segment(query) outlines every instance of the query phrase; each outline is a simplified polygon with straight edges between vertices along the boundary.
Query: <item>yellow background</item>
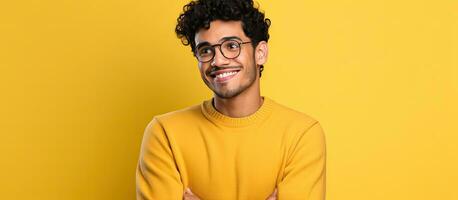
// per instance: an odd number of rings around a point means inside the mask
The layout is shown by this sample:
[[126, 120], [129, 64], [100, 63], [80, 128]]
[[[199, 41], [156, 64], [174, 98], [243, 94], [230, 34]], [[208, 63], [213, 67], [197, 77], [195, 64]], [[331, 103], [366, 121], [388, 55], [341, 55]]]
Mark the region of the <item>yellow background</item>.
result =
[[[196, 104], [212, 96], [200, 78], [196, 62], [188, 47], [183, 47], [174, 34], [176, 19], [186, 1], [135, 1], [77, 0], [69, 1], [45, 0], [1, 1], [0, 7], [0, 199], [135, 199], [135, 168], [144, 127], [154, 115]], [[262, 94], [270, 97], [281, 103], [311, 115], [320, 120], [326, 132], [328, 156], [327, 175], [327, 199], [345, 200], [458, 199], [458, 2], [454, 0], [421, 1], [339, 1], [285, 1], [261, 0], [261, 8], [272, 21], [269, 59], [262, 78]]]

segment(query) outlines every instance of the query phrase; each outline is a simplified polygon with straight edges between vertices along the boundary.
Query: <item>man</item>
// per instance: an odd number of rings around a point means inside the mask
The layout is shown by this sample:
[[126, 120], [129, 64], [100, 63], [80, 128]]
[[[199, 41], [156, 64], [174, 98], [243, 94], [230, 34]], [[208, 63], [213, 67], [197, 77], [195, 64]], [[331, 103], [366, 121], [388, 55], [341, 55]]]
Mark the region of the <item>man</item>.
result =
[[197, 60], [201, 77], [206, 85], [213, 91], [214, 97], [200, 104], [154, 117], [145, 129], [136, 174], [137, 199], [187, 199], [218, 200], [296, 199], [321, 200], [325, 198], [325, 175], [326, 157], [324, 133], [319, 123], [309, 116], [281, 105], [269, 98], [260, 95], [260, 79], [264, 64], [267, 60], [270, 19], [264, 19], [264, 14], [254, 7], [252, 0], [197, 0], [184, 6], [184, 11], [178, 18], [176, 33], [185, 45], [190, 45], [193, 53]]

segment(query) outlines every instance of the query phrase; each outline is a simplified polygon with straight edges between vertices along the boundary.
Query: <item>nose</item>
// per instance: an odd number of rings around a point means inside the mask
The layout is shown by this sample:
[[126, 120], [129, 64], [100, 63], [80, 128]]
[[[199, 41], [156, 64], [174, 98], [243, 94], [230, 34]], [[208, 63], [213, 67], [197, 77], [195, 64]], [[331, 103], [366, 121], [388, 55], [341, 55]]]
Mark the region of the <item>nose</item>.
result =
[[213, 60], [211, 62], [211, 66], [219, 66], [228, 65], [230, 62], [230, 60], [223, 56], [221, 50], [220, 51], [221, 46], [219, 46], [219, 50], [217, 46], [215, 49], [215, 54]]

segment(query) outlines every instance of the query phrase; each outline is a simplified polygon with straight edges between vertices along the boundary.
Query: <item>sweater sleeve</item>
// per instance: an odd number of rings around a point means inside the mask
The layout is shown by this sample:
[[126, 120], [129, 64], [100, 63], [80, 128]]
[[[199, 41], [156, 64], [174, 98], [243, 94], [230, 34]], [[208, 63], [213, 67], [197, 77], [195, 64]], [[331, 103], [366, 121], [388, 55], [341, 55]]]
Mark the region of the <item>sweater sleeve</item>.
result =
[[136, 173], [136, 196], [138, 200], [181, 200], [183, 193], [183, 185], [180, 178], [180, 174], [176, 166], [168, 138], [163, 128], [155, 117], [147, 126], [144, 133], [140, 151], [140, 156], [137, 164]]
[[326, 168], [326, 150], [324, 133], [318, 121], [298, 137], [296, 144], [292, 147], [292, 151], [288, 158], [285, 168], [282, 181], [277, 185], [278, 189], [278, 200], [325, 200]]

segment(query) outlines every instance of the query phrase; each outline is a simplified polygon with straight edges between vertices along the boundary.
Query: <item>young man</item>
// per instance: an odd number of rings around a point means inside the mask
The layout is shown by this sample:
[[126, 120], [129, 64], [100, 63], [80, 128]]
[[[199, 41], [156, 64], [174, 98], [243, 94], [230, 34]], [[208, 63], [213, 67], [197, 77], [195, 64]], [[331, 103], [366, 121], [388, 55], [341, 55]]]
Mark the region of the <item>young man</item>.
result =
[[197, 0], [184, 6], [184, 11], [178, 18], [176, 33], [185, 45], [190, 45], [193, 53], [197, 60], [201, 76], [204, 82], [214, 93], [213, 98], [204, 101], [200, 104], [154, 117], [145, 130], [136, 175], [137, 199], [177, 199], [230, 200], [284, 199], [289, 200], [299, 199], [320, 200], [325, 199], [325, 175], [326, 157], [324, 133], [319, 123], [309, 116], [281, 105], [268, 97], [260, 96], [260, 79], [264, 63], [267, 62], [270, 19], [264, 19], [264, 14], [254, 7], [252, 0]]

